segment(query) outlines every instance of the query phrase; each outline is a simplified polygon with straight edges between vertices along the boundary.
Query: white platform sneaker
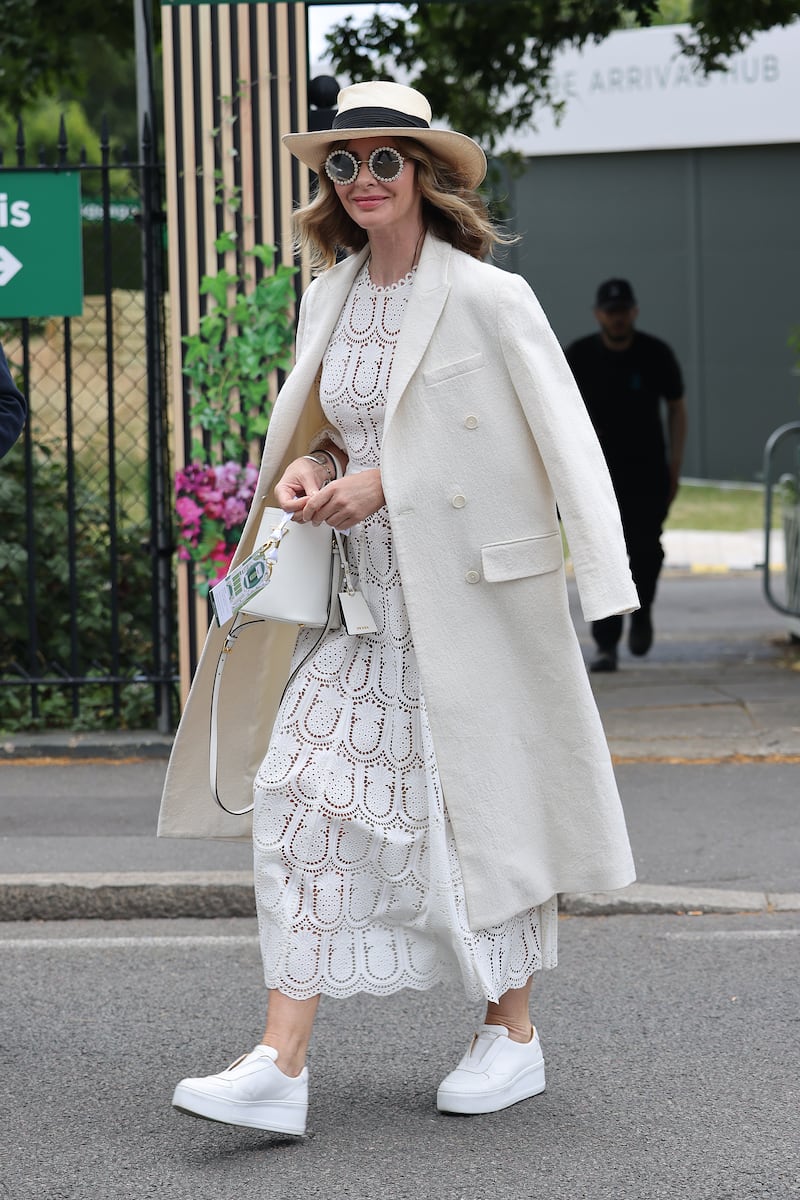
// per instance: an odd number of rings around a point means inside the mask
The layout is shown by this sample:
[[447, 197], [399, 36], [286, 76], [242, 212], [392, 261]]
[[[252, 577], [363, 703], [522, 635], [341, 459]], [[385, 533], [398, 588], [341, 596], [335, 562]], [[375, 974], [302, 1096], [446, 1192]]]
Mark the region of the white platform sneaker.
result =
[[545, 1067], [538, 1035], [535, 1028], [529, 1043], [519, 1043], [510, 1039], [508, 1029], [499, 1025], [483, 1025], [474, 1036], [468, 1049], [458, 1066], [442, 1081], [437, 1094], [437, 1107], [441, 1112], [464, 1114], [490, 1113], [508, 1107], [545, 1090]]
[[183, 1079], [175, 1088], [172, 1103], [175, 1108], [189, 1115], [225, 1123], [299, 1135], [305, 1133], [308, 1103], [308, 1072], [306, 1067], [296, 1078], [287, 1076], [276, 1066], [278, 1051], [261, 1043], [218, 1074], [206, 1077]]

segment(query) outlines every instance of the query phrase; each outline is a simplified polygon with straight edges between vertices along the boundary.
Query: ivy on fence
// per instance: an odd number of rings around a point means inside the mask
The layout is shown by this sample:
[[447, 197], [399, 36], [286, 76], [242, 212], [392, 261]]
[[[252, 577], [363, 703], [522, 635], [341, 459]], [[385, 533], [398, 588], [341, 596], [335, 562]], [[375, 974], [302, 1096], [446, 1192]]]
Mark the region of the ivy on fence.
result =
[[[290, 313], [295, 299], [293, 277], [298, 269], [281, 264], [275, 267], [275, 247], [261, 244], [240, 253], [234, 234], [225, 231], [214, 243], [218, 254], [236, 254], [237, 270], [203, 276], [200, 291], [214, 302], [201, 319], [197, 333], [183, 337], [185, 348], [183, 372], [190, 381], [191, 405], [190, 418], [201, 435], [192, 439], [191, 460], [176, 476], [179, 557], [194, 562], [199, 593], [206, 595], [210, 586], [224, 576], [237, 545], [257, 482], [257, 467], [249, 459], [267, 431], [272, 405], [273, 372], [290, 368], [295, 328]], [[257, 259], [264, 272], [251, 288], [252, 277], [243, 265], [247, 258]]]

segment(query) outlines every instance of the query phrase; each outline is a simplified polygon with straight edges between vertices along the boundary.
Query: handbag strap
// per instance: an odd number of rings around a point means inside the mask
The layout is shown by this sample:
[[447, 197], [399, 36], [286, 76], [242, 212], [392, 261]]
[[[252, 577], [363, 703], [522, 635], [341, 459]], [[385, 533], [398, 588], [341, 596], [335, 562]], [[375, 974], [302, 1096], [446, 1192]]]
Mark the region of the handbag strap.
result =
[[[244, 629], [252, 625], [265, 624], [264, 618], [251, 618], [240, 622], [241, 613], [235, 617], [221, 650], [216, 667], [211, 699], [209, 757], [209, 779], [212, 798], [222, 810], [230, 815], [243, 816], [253, 811], [254, 801], [240, 809], [230, 809], [220, 797], [218, 775], [218, 741], [219, 737], [218, 720], [219, 701], [223, 671], [236, 642]], [[327, 621], [313, 645], [291, 672], [284, 686], [279, 703], [281, 703], [289, 686], [297, 674], [315, 652], [330, 629], [337, 612], [340, 572], [336, 568], [337, 555], [344, 576], [348, 592], [352, 593], [353, 588], [342, 535], [334, 529], [331, 544], [331, 581]]]
[[210, 717], [209, 771], [211, 794], [216, 803], [228, 814], [238, 816], [245, 815], [252, 811], [253, 803], [241, 809], [230, 809], [223, 802], [218, 791], [218, 709], [222, 675], [227, 659], [243, 629], [250, 625], [263, 623], [260, 618], [240, 622], [237, 615], [227, 635], [217, 662], [212, 692]]
[[[355, 589], [354, 588], [344, 545], [344, 539], [342, 533], [334, 529], [333, 531], [334, 553], [338, 551], [339, 561], [347, 592], [352, 595]], [[338, 579], [335, 587], [332, 591], [329, 609], [329, 623], [331, 611], [335, 611], [335, 604], [338, 598]], [[334, 567], [333, 576], [339, 576]]]

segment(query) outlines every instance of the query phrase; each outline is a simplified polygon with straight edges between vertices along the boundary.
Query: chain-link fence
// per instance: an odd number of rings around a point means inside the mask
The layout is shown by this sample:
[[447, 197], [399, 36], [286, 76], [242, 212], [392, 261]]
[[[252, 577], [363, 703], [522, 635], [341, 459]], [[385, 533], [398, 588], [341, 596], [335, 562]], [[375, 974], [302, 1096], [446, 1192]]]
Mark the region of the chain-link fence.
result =
[[[81, 172], [84, 263], [84, 303], [81, 317], [0, 320], [0, 339], [30, 410], [25, 434], [0, 465], [0, 574], [3, 580], [3, 620], [0, 624], [0, 731], [48, 728], [171, 728], [177, 708], [173, 641], [172, 530], [166, 387], [161, 174], [146, 131], [137, 161], [112, 162], [107, 130], [101, 140], [101, 163], [70, 162], [63, 124], [56, 161], [46, 169]], [[19, 131], [10, 167], [8, 149], [0, 164], [0, 184], [27, 163], [23, 130]]]

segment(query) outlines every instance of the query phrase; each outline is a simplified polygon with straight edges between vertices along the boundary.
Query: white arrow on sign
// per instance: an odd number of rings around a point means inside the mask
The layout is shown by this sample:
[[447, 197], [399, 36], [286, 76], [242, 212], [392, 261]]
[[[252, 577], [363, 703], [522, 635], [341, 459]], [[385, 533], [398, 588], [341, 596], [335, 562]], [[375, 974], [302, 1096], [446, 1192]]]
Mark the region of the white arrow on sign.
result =
[[0, 246], [0, 287], [5, 286], [22, 268], [23, 264], [4, 246]]

